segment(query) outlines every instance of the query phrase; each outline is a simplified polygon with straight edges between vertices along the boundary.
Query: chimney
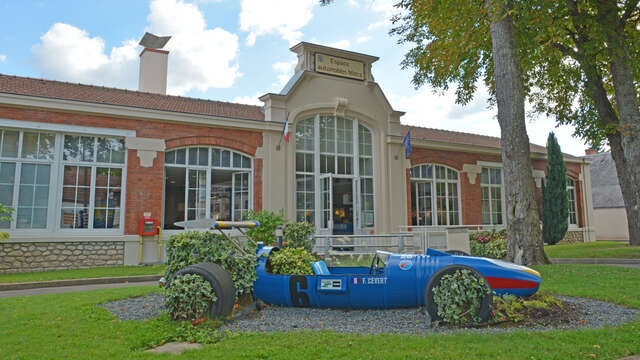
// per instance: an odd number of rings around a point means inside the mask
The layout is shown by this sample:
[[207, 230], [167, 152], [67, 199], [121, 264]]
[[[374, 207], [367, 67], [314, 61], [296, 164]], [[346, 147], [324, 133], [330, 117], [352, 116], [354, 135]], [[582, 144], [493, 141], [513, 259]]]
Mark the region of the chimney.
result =
[[171, 37], [160, 37], [146, 32], [139, 44], [145, 47], [140, 54], [139, 85], [139, 91], [161, 94], [166, 94], [167, 82], [168, 55], [170, 51], [162, 50]]
[[587, 155], [594, 155], [598, 153], [599, 152], [595, 149], [591, 148], [587, 149], [585, 151], [586, 156]]

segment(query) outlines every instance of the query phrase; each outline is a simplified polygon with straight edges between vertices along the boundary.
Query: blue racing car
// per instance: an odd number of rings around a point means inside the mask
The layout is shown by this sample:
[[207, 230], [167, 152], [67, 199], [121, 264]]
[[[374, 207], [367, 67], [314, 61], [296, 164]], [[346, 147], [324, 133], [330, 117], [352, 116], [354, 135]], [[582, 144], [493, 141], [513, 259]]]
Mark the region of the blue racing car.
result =
[[[352, 309], [381, 309], [419, 307], [425, 306], [432, 320], [440, 320], [433, 299], [433, 289], [438, 286], [442, 276], [461, 270], [470, 270], [478, 279], [484, 279], [485, 286], [491, 289], [483, 299], [478, 317], [484, 321], [489, 317], [493, 293], [500, 295], [509, 294], [520, 296], [533, 295], [539, 288], [541, 277], [538, 272], [527, 267], [495, 259], [455, 255], [431, 249], [424, 254], [406, 254], [377, 251], [373, 257], [370, 267], [328, 267], [323, 260], [312, 263], [314, 275], [283, 275], [270, 273], [270, 256], [280, 250], [276, 247], [264, 247], [258, 242], [257, 252], [258, 258], [256, 266], [257, 278], [254, 284], [254, 298], [268, 304], [280, 306]], [[233, 305], [233, 284], [228, 273], [218, 265], [210, 263], [191, 265], [181, 270], [177, 274], [197, 273], [210, 282], [219, 300], [210, 307], [210, 316], [225, 316], [231, 312]], [[222, 223], [213, 226], [218, 229], [229, 224]]]

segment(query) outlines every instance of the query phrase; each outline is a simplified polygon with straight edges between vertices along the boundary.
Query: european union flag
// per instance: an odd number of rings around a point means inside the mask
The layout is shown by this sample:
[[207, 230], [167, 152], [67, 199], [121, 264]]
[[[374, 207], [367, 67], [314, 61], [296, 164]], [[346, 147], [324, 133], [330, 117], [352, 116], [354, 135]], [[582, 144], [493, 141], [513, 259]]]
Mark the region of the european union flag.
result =
[[409, 158], [411, 151], [411, 150], [410, 131], [408, 131], [402, 142], [405, 148], [406, 152], [406, 158]]

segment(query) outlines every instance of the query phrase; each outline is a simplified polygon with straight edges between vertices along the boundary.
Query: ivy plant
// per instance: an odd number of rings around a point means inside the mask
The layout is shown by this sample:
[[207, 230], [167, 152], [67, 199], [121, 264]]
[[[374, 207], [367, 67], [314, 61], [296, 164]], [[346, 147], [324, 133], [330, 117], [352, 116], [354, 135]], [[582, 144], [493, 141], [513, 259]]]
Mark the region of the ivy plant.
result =
[[246, 215], [247, 219], [258, 221], [260, 225], [247, 231], [247, 235], [255, 242], [262, 242], [266, 246], [275, 245], [275, 230], [277, 226], [285, 225], [286, 220], [283, 209], [277, 213], [265, 210], [256, 212], [252, 210], [249, 210]]
[[287, 247], [271, 254], [270, 259], [271, 272], [275, 274], [286, 274], [309, 275], [313, 275], [313, 269], [311, 265], [316, 259], [313, 255], [301, 247], [297, 248]]
[[288, 224], [284, 227], [284, 231], [283, 236], [287, 247], [300, 248], [304, 248], [306, 251], [311, 252], [313, 247], [313, 243], [311, 237], [315, 230], [314, 226], [306, 222], [299, 222], [297, 223], [292, 223]]
[[170, 317], [174, 320], [183, 320], [192, 321], [206, 317], [206, 314], [209, 307], [210, 303], [215, 302], [217, 298], [210, 284], [200, 276], [195, 274], [187, 274], [178, 276], [172, 281], [171, 286], [165, 289], [164, 298], [165, 296], [165, 306]]
[[165, 278], [170, 279], [173, 274], [184, 267], [203, 262], [210, 262], [218, 264], [230, 273], [236, 289], [236, 296], [250, 294], [253, 288], [253, 284], [256, 279], [255, 264], [256, 260], [255, 249], [245, 246], [240, 250], [221, 234], [216, 234], [208, 232], [188, 231], [171, 236], [166, 245], [167, 262]]
[[[0, 222], [5, 221], [10, 221], [12, 217], [11, 216], [13, 209], [8, 207], [6, 207], [0, 203]], [[9, 239], [9, 234], [5, 232], [1, 231], [0, 232], [0, 241]]]
[[469, 270], [458, 270], [451, 274], [443, 275], [438, 285], [433, 290], [434, 295], [433, 299], [437, 307], [437, 312], [444, 322], [454, 325], [464, 325], [478, 321], [477, 316], [483, 298], [486, 294], [487, 290], [484, 283], [484, 279], [478, 278]]

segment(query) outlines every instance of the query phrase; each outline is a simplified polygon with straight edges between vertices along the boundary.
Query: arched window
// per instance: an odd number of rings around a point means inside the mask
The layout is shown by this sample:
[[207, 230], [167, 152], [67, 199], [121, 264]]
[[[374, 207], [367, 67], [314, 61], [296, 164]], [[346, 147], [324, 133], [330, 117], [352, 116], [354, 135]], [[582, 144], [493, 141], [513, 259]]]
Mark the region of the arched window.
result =
[[374, 162], [373, 139], [371, 131], [356, 120], [332, 115], [319, 114], [296, 122], [296, 221], [305, 221], [316, 224], [319, 230], [336, 234], [353, 234], [355, 229], [365, 229], [374, 227]]
[[165, 153], [165, 192], [164, 229], [179, 229], [172, 224], [179, 221], [209, 218], [220, 220], [241, 220], [251, 207], [252, 200], [251, 187], [252, 160], [247, 156], [230, 150], [211, 147], [191, 147], [172, 150]]
[[442, 165], [428, 164], [414, 166], [411, 170], [411, 193], [413, 206], [412, 225], [421, 226], [454, 225], [460, 225], [459, 186], [459, 175], [457, 171], [453, 169]]

